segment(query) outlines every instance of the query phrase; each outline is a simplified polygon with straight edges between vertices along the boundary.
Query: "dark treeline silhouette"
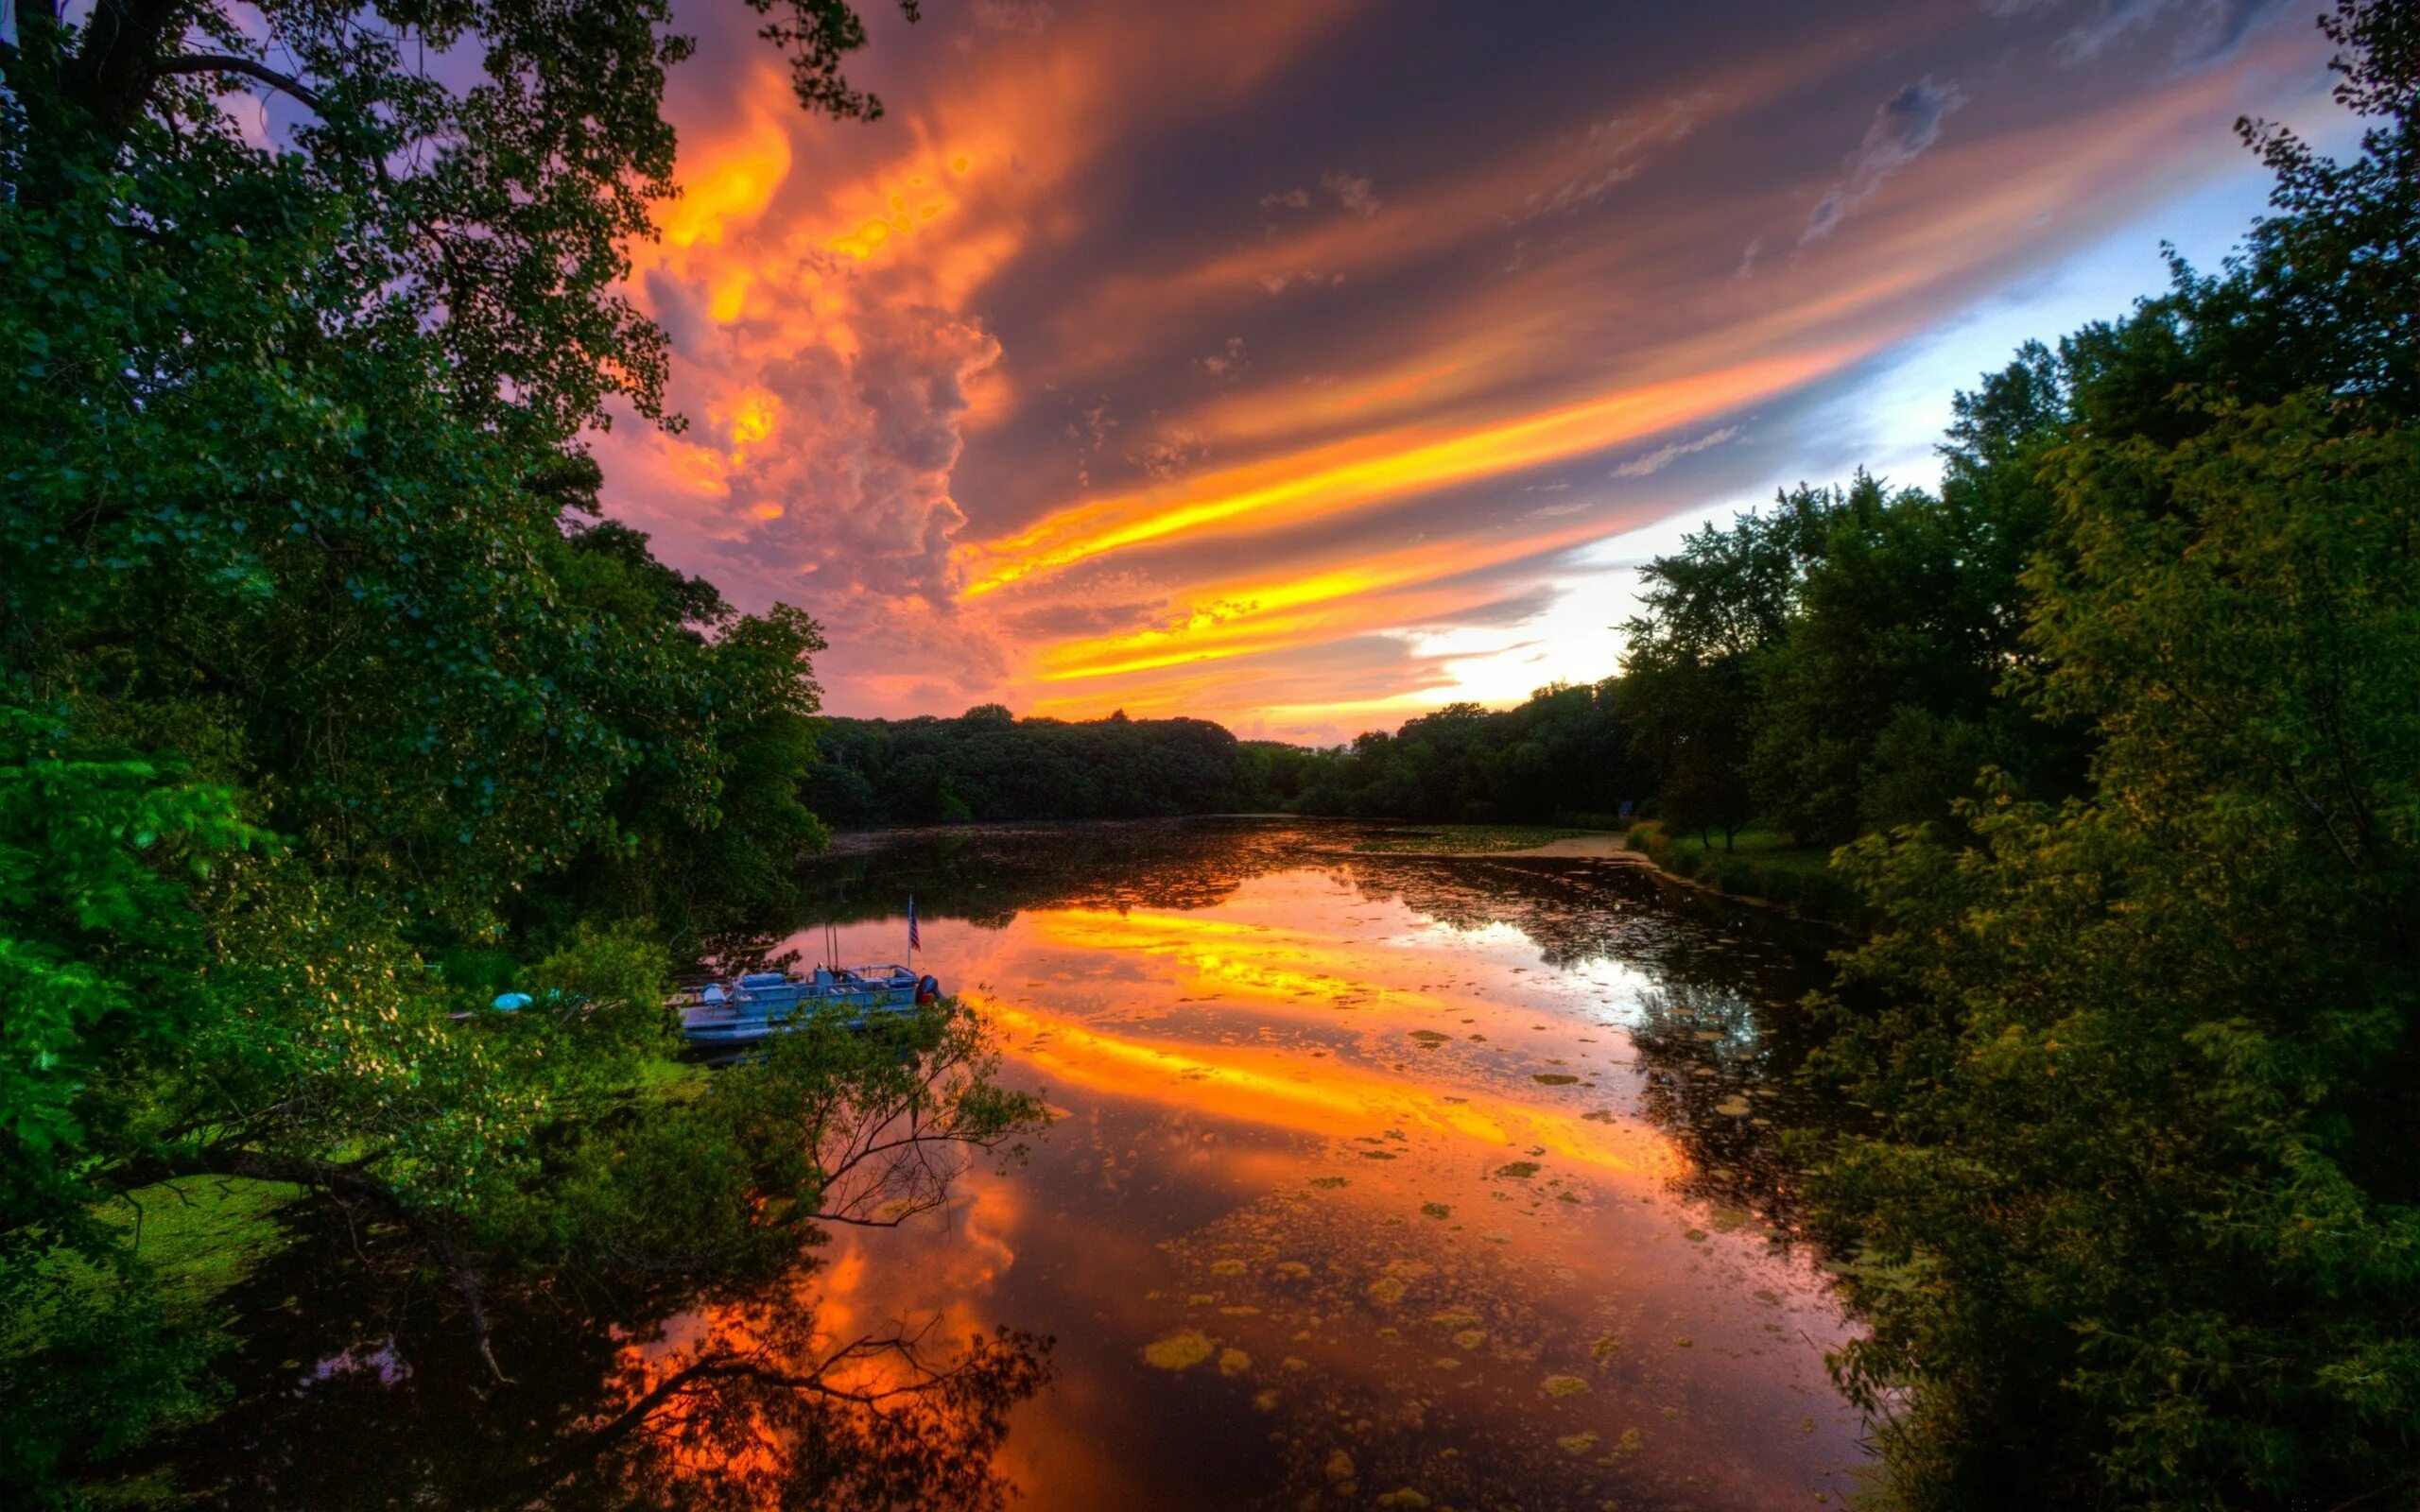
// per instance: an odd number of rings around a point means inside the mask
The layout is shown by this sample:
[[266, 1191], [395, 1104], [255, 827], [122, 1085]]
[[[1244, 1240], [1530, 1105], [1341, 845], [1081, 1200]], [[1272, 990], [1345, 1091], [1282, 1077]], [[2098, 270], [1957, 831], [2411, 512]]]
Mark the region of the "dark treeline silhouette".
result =
[[1653, 782], [1652, 768], [1637, 754], [1622, 712], [1622, 690], [1616, 680], [1592, 685], [1542, 688], [1518, 707], [1497, 712], [1460, 703], [1409, 721], [1394, 733], [1367, 732], [1344, 747], [1317, 753], [1293, 806], [1306, 814], [1468, 822], [1546, 822], [1607, 820], [1647, 795]]
[[1891, 826], [1947, 819], [1987, 765], [2014, 775], [2026, 792], [2062, 797], [2082, 781], [2077, 728], [2007, 694], [2036, 658], [2023, 637], [2028, 601], [2019, 579], [2048, 533], [2056, 507], [2037, 465], [2053, 434], [2067, 363], [2094, 361], [2085, 339], [2061, 358], [2036, 344], [1958, 404], [1940, 491], [1892, 488], [1861, 472], [1844, 489], [1801, 487], [1781, 495], [1772, 509], [1702, 530], [1643, 571], [1642, 613], [1627, 625], [1622, 685], [1638, 748], [1654, 768], [1658, 816], [1673, 830], [1734, 833], [1749, 823], [1771, 823], [1805, 845], [1830, 846]]
[[806, 805], [829, 824], [845, 827], [992, 821], [1160, 817], [1245, 812], [1465, 822], [1605, 822], [1650, 793], [1655, 777], [1620, 715], [1618, 682], [1546, 688], [1509, 711], [1460, 703], [1327, 749], [1240, 739], [1215, 723], [1195, 719], [1064, 721], [1016, 717], [1000, 704], [979, 706], [956, 718], [824, 719], [802, 786]]
[[1270, 777], [1278, 764], [1307, 764], [1310, 752], [1243, 742], [1216, 723], [1196, 719], [1129, 720], [1122, 713], [1092, 722], [1014, 717], [1006, 707], [991, 703], [956, 717], [892, 720], [833, 718], [823, 721], [803, 787], [807, 804], [829, 823], [848, 827], [1011, 820], [1166, 817], [1277, 807], [1287, 795]]

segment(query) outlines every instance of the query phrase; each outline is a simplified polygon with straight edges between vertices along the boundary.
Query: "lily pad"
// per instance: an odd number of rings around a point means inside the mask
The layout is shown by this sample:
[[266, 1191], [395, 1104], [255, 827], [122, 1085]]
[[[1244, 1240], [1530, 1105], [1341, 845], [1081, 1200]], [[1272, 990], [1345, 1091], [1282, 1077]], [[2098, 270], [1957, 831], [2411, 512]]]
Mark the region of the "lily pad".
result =
[[1450, 1205], [1435, 1202], [1425, 1202], [1421, 1210], [1424, 1215], [1432, 1219], [1442, 1221], [1451, 1216], [1452, 1210]]
[[1499, 1177], [1525, 1179], [1535, 1175], [1541, 1168], [1536, 1162], [1529, 1160], [1515, 1160], [1499, 1167], [1495, 1174]]
[[1587, 1381], [1581, 1377], [1564, 1374], [1547, 1376], [1541, 1386], [1542, 1392], [1549, 1398], [1565, 1399], [1586, 1394], [1591, 1390]]
[[1349, 1178], [1339, 1176], [1326, 1176], [1311, 1178], [1307, 1184], [1311, 1187], [1323, 1190], [1331, 1190], [1340, 1189], [1349, 1185]]
[[1227, 1348], [1220, 1352], [1218, 1363], [1219, 1371], [1223, 1376], [1234, 1377], [1247, 1372], [1252, 1368], [1253, 1361], [1249, 1353], [1236, 1348]]
[[1210, 1358], [1217, 1349], [1212, 1341], [1199, 1330], [1185, 1329], [1166, 1336], [1145, 1347], [1142, 1352], [1144, 1360], [1153, 1367], [1173, 1372], [1188, 1369]]

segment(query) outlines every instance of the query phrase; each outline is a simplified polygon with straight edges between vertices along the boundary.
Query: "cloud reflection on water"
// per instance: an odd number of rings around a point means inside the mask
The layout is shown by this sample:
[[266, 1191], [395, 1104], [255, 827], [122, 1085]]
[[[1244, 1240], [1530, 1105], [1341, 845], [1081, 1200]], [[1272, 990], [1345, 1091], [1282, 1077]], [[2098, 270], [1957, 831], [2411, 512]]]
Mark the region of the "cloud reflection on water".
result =
[[[1692, 916], [1622, 865], [1357, 857], [1294, 833], [1237, 840], [1223, 886], [1214, 846], [1109, 868], [977, 929], [922, 902], [930, 964], [971, 992], [1000, 1036], [1010, 1082], [1042, 1087], [1067, 1116], [1024, 1169], [968, 1179], [952, 1210], [918, 1232], [836, 1243], [823, 1304], [858, 1319], [942, 1312], [957, 1332], [1002, 1321], [1058, 1334], [1058, 1384], [1020, 1411], [1002, 1469], [1041, 1506], [1287, 1504], [1335, 1489], [1323, 1468], [1337, 1450], [1354, 1459], [1362, 1497], [1409, 1486], [1432, 1498], [1762, 1507], [1847, 1492], [1858, 1424], [1824, 1378], [1822, 1350], [1843, 1336], [1811, 1257], [1767, 1242], [1787, 1207], [1763, 1160], [1789, 1057], [1776, 1013], [1806, 983], [1790, 951]], [[1144, 1363], [1143, 1347], [1189, 1331], [1205, 1340], [1205, 1362], [1172, 1375]], [[896, 929], [888, 918], [862, 919], [842, 946]], [[1585, 1383], [1569, 1399], [1540, 1394], [1555, 1375]]]

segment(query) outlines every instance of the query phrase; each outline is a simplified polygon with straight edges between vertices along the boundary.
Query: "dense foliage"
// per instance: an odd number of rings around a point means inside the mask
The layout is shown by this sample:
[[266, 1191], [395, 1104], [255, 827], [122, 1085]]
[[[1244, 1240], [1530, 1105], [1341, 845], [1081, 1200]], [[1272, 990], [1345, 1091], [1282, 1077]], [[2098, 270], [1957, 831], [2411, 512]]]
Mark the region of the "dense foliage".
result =
[[1652, 788], [1653, 775], [1633, 753], [1621, 689], [1612, 681], [1592, 686], [1556, 686], [1540, 690], [1521, 705], [1495, 713], [1472, 704], [1456, 704], [1407, 722], [1394, 733], [1370, 732], [1313, 762], [1295, 803], [1302, 813], [1434, 821], [1534, 823], [1599, 819], [1623, 814]]
[[841, 826], [977, 821], [1150, 817], [1248, 812], [1468, 822], [1547, 822], [1616, 816], [1652, 791], [1650, 764], [1633, 754], [1616, 681], [1593, 687], [1547, 687], [1509, 711], [1459, 703], [1408, 721], [1396, 732], [1372, 731], [1336, 748], [1239, 740], [1217, 724], [1196, 719], [1066, 721], [1014, 717], [1001, 705], [977, 706], [957, 719], [867, 720], [830, 718], [820, 723], [806, 799], [821, 818]]
[[[783, 900], [792, 861], [823, 833], [795, 790], [810, 749], [817, 627], [794, 609], [746, 617], [650, 557], [644, 536], [595, 520], [597, 473], [579, 440], [617, 403], [663, 421], [664, 337], [616, 292], [653, 205], [672, 191], [673, 138], [660, 112], [664, 72], [687, 53], [659, 1], [441, 0], [372, 7], [102, 0], [78, 25], [45, 3], [19, 6], [19, 45], [0, 50], [0, 1500], [58, 1501], [149, 1432], [209, 1411], [215, 1319], [164, 1309], [129, 1212], [191, 1197], [194, 1178], [275, 1184], [344, 1205], [373, 1249], [445, 1280], [459, 1328], [502, 1376], [511, 1349], [493, 1326], [520, 1288], [576, 1272], [617, 1297], [616, 1316], [644, 1331], [701, 1284], [735, 1285], [794, 1261], [811, 1226], [888, 1163], [853, 1158], [844, 1130], [906, 1124], [910, 1152], [998, 1143], [1036, 1111], [990, 1089], [981, 1040], [944, 1011], [900, 1046], [829, 1035], [706, 1086], [674, 1070], [664, 987], [677, 954]], [[837, 68], [863, 33], [838, 0], [796, 0], [769, 26], [807, 106], [870, 113]], [[261, 88], [294, 124], [270, 146], [249, 138], [219, 92]], [[548, 1010], [510, 1019], [480, 1011], [499, 981], [535, 991]]]
[[2241, 129], [2278, 173], [2275, 211], [2215, 276], [2177, 264], [2169, 291], [2050, 349], [2033, 346], [1962, 404], [1941, 492], [1803, 490], [1651, 568], [1624, 690], [1672, 819], [1727, 830], [1767, 816], [1810, 843], [1857, 839], [1840, 858], [1881, 924], [1849, 958], [1824, 1069], [1871, 1123], [1809, 1147], [1817, 1227], [1850, 1258], [1847, 1284], [1872, 1332], [1839, 1357], [1841, 1381], [1880, 1418], [1888, 1504], [1923, 1508], [2273, 1508], [2408, 1504], [2420, 1478], [2420, 18], [2407, 6], [2348, 0], [2325, 24], [2342, 46], [2340, 99], [2370, 119], [2360, 158], [2338, 164], [2262, 122]]
[[1012, 820], [1159, 817], [1269, 807], [1255, 763], [1268, 761], [1218, 724], [1196, 719], [1130, 720], [1121, 714], [1086, 723], [1014, 716], [997, 704], [976, 707], [958, 719], [825, 719], [817, 733], [817, 762], [806, 770], [806, 799], [821, 817], [842, 826]]
[[2009, 675], [2028, 661], [2020, 576], [2041, 543], [2050, 516], [2049, 490], [2034, 475], [2046, 408], [2058, 383], [2059, 358], [2032, 345], [1974, 394], [1961, 396], [1940, 490], [1893, 490], [1862, 472], [1845, 489], [1799, 488], [1782, 494], [1772, 510], [1701, 530], [1643, 572], [1642, 614], [1628, 624], [1622, 682], [1641, 751], [1653, 765], [1660, 816], [1675, 831], [1720, 830], [1728, 837], [1755, 819], [1773, 823], [1804, 844], [1828, 846], [1895, 825], [1945, 819], [1986, 765], [2009, 773], [2031, 790], [2061, 791], [2074, 782], [2075, 744], [2064, 726], [1998, 696]]

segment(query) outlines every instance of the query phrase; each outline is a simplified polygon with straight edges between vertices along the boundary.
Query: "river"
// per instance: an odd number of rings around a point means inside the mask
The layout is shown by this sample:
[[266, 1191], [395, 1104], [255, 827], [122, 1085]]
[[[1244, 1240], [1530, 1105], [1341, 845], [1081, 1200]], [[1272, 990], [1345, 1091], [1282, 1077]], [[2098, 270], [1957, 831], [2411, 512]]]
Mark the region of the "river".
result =
[[[1847, 1336], [1817, 1254], [1795, 1241], [1781, 1130], [1824, 1117], [1793, 1077], [1807, 1040], [1802, 999], [1837, 938], [1676, 885], [1628, 855], [1445, 855], [1423, 831], [1339, 823], [1207, 820], [847, 835], [806, 870], [799, 928], [722, 944], [747, 955], [823, 959], [829, 928], [848, 963], [903, 960], [912, 893], [928, 969], [989, 1026], [1004, 1084], [1039, 1092], [1058, 1116], [1019, 1160], [983, 1160], [956, 1175], [941, 1205], [890, 1228], [838, 1228], [769, 1293], [699, 1297], [669, 1274], [638, 1304], [569, 1277], [498, 1298], [499, 1382], [472, 1349], [443, 1281], [393, 1236], [333, 1203], [286, 1209], [297, 1238], [228, 1297], [234, 1400], [158, 1449], [159, 1470], [208, 1506], [626, 1506], [992, 1504], [1003, 1485], [1039, 1512], [1380, 1507], [1728, 1511], [1842, 1503], [1865, 1460], [1858, 1416], [1829, 1384], [1824, 1355]], [[700, 1335], [746, 1334], [790, 1361], [862, 1337], [912, 1336], [937, 1364], [1000, 1328], [1048, 1345], [1046, 1382], [1008, 1372], [884, 1437], [841, 1400], [708, 1395], [632, 1438], [646, 1479], [626, 1484], [562, 1447], [589, 1441]]]
[[[976, 1006], [997, 1034], [1006, 1082], [1042, 1091], [1061, 1117], [1023, 1163], [967, 1172], [946, 1208], [896, 1230], [840, 1235], [816, 1279], [825, 1329], [936, 1321], [952, 1336], [1007, 1325], [1054, 1337], [1052, 1383], [1013, 1414], [999, 1469], [1035, 1508], [1409, 1506], [1772, 1508], [1841, 1503], [1863, 1459], [1858, 1416], [1828, 1383], [1823, 1357], [1845, 1333], [1816, 1257], [1789, 1240], [1789, 1198], [1773, 1152], [1778, 1128], [1805, 1115], [1789, 1074], [1804, 1052], [1801, 995], [1819, 981], [1824, 936], [1684, 890], [1626, 856], [1422, 855], [1420, 835], [1349, 825], [1200, 822], [850, 836], [818, 871], [847, 960], [902, 958], [907, 896], [917, 895], [925, 968]], [[826, 949], [820, 924], [789, 942], [811, 960]]]

